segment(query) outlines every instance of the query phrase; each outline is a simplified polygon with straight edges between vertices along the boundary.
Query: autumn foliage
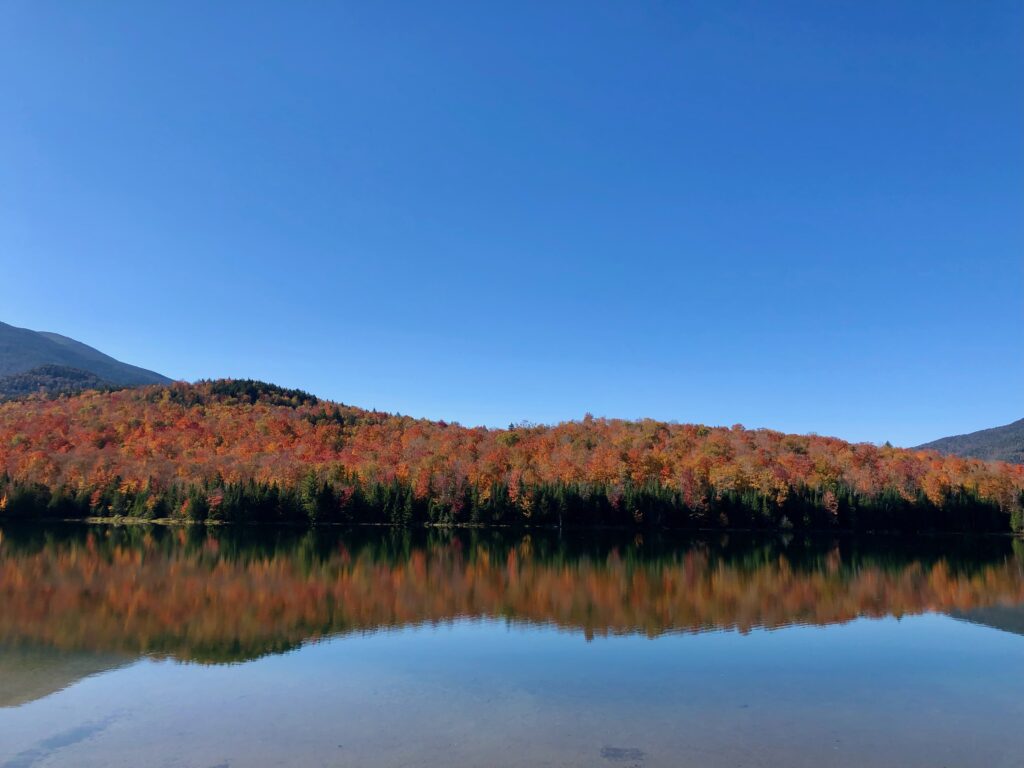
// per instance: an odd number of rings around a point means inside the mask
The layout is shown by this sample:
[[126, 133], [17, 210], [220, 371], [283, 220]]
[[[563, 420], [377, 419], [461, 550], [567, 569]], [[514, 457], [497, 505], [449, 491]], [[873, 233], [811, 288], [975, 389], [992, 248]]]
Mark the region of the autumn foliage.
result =
[[1007, 531], [1024, 526], [1024, 467], [819, 437], [759, 430], [592, 418], [550, 426], [519, 425], [504, 429], [475, 428], [381, 413], [318, 400], [302, 392], [249, 381], [215, 381], [0, 403], [0, 517], [73, 517], [123, 515], [158, 518], [408, 524], [594, 525], [681, 527], [749, 527]]

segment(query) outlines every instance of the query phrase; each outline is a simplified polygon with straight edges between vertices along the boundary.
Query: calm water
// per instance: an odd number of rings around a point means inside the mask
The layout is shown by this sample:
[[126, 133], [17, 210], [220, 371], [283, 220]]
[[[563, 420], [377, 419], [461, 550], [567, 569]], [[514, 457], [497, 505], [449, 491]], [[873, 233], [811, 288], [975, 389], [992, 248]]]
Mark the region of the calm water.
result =
[[71, 527], [3, 529], [0, 544], [0, 766], [834, 766], [1024, 766], [1024, 548], [1008, 539], [818, 540], [732, 536], [699, 538], [397, 533], [362, 530], [313, 534], [251, 530], [219, 532]]

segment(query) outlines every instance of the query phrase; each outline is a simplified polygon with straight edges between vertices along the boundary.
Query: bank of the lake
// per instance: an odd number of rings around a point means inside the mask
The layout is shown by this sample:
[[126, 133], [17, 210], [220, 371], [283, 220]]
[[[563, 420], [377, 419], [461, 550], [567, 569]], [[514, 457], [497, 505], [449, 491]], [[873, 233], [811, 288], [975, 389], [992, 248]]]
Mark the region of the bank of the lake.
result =
[[0, 520], [80, 519], [121, 517], [202, 522], [488, 526], [626, 529], [959, 532], [1024, 531], [1024, 466], [982, 461], [811, 435], [788, 435], [770, 430], [593, 418], [550, 426], [522, 424], [503, 429], [472, 428], [324, 402], [302, 392], [253, 381], [215, 381], [0, 403]]

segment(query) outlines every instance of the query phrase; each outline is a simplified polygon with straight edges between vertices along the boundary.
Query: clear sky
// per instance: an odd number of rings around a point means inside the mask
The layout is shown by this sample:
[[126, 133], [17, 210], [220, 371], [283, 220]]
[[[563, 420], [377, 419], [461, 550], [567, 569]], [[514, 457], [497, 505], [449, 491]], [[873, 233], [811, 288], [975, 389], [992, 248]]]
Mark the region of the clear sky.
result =
[[353, 404], [470, 424], [554, 421], [596, 415], [734, 424], [906, 445], [1024, 417], [1024, 2], [634, 2], [59, 2], [7, 0], [0, 5], [0, 321], [65, 333], [122, 359], [180, 378], [257, 377]]

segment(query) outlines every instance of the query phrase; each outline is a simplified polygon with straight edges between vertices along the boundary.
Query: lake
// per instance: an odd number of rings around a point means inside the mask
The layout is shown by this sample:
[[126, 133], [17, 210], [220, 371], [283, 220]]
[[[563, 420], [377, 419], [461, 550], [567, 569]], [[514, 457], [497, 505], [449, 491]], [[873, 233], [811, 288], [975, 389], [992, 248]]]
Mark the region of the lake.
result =
[[602, 766], [1024, 766], [1024, 546], [1004, 537], [828, 538], [731, 534], [688, 536], [544, 532], [238, 529], [63, 525], [2, 528], [0, 546], [0, 766]]

